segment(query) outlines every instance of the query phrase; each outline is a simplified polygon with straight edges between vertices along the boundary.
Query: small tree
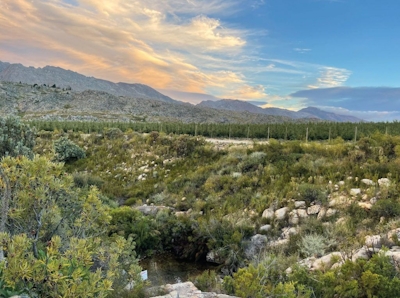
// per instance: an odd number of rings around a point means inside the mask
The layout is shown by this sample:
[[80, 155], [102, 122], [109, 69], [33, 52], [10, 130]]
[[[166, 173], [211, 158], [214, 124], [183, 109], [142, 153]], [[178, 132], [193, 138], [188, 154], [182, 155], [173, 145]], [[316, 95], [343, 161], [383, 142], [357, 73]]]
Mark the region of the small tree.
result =
[[54, 142], [54, 150], [56, 155], [55, 157], [56, 161], [63, 162], [67, 162], [84, 158], [86, 157], [85, 151], [73, 142], [66, 137], [62, 137], [60, 138]]
[[21, 123], [19, 119], [15, 117], [9, 117], [7, 118], [0, 118], [0, 156], [11, 156], [15, 157], [21, 155], [27, 156], [32, 159], [33, 157], [33, 153], [32, 149], [35, 144], [35, 131], [25, 124]]

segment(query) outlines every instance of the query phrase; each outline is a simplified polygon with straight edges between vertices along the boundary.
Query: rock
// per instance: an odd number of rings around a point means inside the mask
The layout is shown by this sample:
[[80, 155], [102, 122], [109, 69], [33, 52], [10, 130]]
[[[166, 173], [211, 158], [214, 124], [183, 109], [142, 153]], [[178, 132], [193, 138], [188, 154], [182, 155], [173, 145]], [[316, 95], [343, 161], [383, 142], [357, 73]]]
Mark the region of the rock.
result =
[[312, 264], [312, 269], [319, 270], [326, 269], [330, 269], [333, 264], [344, 261], [342, 259], [342, 254], [339, 252], [333, 252], [329, 254], [321, 257], [315, 260]]
[[366, 210], [371, 210], [372, 206], [372, 205], [371, 203], [359, 202], [358, 201], [358, 206]]
[[170, 284], [160, 287], [166, 292], [168, 292], [168, 294], [161, 296], [154, 296], [150, 298], [178, 298], [176, 297], [183, 298], [238, 298], [238, 297], [221, 294], [202, 292], [196, 288], [192, 282], [183, 282], [185, 283]]
[[369, 195], [365, 194], [362, 196], [362, 200], [365, 201], [367, 201], [369, 197], [367, 196]]
[[361, 189], [357, 188], [352, 188], [350, 191], [350, 195], [354, 196], [358, 196], [356, 195], [361, 194]]
[[257, 234], [250, 238], [250, 242], [247, 243], [247, 246], [245, 250], [245, 256], [249, 259], [251, 259], [258, 255], [266, 246], [268, 241], [268, 239], [265, 235]]
[[322, 219], [326, 216], [327, 210], [325, 207], [322, 207], [319, 212], [317, 218], [317, 219], [321, 220]]
[[329, 201], [328, 206], [331, 207], [347, 204], [348, 202], [348, 198], [345, 196], [335, 196], [334, 198]]
[[339, 185], [337, 184], [334, 185], [334, 190], [337, 191], [339, 190]]
[[281, 208], [275, 211], [275, 216], [277, 220], [281, 220], [285, 219], [287, 213], [289, 209], [288, 207], [285, 207]]
[[386, 187], [390, 186], [390, 180], [387, 178], [382, 178], [378, 179], [378, 185], [381, 187]]
[[298, 209], [297, 212], [298, 217], [301, 218], [306, 218], [308, 217], [307, 210], [303, 209]]
[[392, 230], [387, 233], [387, 235], [388, 245], [392, 246], [396, 245], [397, 246], [400, 242], [400, 228], [399, 228]]
[[269, 244], [270, 247], [275, 247], [280, 246], [287, 245], [289, 241], [289, 239], [279, 239], [281, 240], [271, 241]]
[[307, 214], [310, 215], [314, 215], [319, 213], [321, 209], [321, 205], [317, 205], [319, 204], [311, 206], [308, 208], [307, 209]]
[[400, 260], [400, 248], [399, 246], [395, 246], [390, 249], [390, 250], [385, 253], [385, 255], [391, 257], [396, 264], [399, 264]]
[[273, 209], [269, 208], [267, 209], [265, 209], [262, 215], [262, 218], [271, 219], [273, 218], [275, 213], [274, 213]]
[[373, 235], [371, 236], [366, 236], [365, 239], [365, 244], [367, 247], [380, 248], [382, 247], [382, 237], [379, 235]]
[[309, 257], [307, 258], [302, 260], [298, 262], [298, 264], [308, 269], [311, 269], [313, 265], [313, 264], [316, 260], [316, 258], [314, 257]]
[[294, 235], [298, 233], [298, 229], [295, 227], [289, 227], [291, 228], [286, 227], [288, 228], [283, 228], [282, 231], [281, 237], [285, 239], [287, 239], [291, 236], [289, 235]]
[[261, 226], [259, 230], [261, 232], [267, 232], [271, 230], [272, 228], [272, 226], [268, 224]]
[[339, 181], [338, 184], [340, 186], [344, 186], [345, 184], [345, 182], [343, 181]]
[[145, 215], [153, 215], [157, 214], [160, 210], [170, 210], [171, 208], [164, 206], [152, 206], [142, 205], [144, 206], [139, 206], [134, 208], [138, 210], [141, 212]]
[[299, 217], [297, 213], [297, 210], [294, 210], [289, 213], [289, 223], [292, 225], [297, 225], [299, 222]]
[[223, 264], [225, 261], [221, 256], [220, 257], [216, 251], [209, 251], [206, 256], [206, 261], [212, 263], [219, 264]]
[[373, 204], [375, 204], [377, 202], [377, 198], [375, 197], [374, 197], [370, 199], [370, 203]]
[[306, 202], [304, 201], [295, 201], [294, 204], [295, 208], [306, 208]]
[[337, 210], [335, 209], [329, 208], [326, 212], [326, 217], [330, 217], [335, 215], [337, 212]]
[[372, 248], [369, 248], [365, 246], [361, 248], [356, 250], [353, 254], [352, 257], [352, 261], [354, 262], [359, 259], [363, 259], [367, 260], [371, 258], [374, 252]]
[[368, 179], [362, 179], [361, 182], [367, 185], [374, 185], [375, 184], [372, 180]]

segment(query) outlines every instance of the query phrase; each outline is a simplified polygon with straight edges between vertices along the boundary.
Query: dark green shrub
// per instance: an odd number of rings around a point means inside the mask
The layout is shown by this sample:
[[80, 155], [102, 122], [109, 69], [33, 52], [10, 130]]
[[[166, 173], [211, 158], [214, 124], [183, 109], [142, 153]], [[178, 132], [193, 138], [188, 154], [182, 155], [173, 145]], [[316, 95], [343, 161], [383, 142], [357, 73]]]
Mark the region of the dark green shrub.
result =
[[86, 157], [85, 151], [73, 142], [66, 137], [62, 137], [57, 140], [54, 143], [55, 159], [58, 161], [63, 162], [67, 162], [76, 160], [81, 159]]
[[0, 118], [0, 156], [16, 156], [23, 155], [33, 159], [33, 152], [32, 150], [35, 144], [35, 131], [25, 124], [21, 123], [19, 119], [14, 117], [10, 117], [6, 118]]
[[373, 217], [378, 220], [382, 217], [389, 218], [400, 216], [400, 204], [397, 200], [393, 199], [381, 199], [383, 200], [378, 200], [378, 202], [372, 206], [371, 211]]
[[300, 198], [305, 201], [308, 205], [312, 202], [318, 202], [322, 203], [327, 201], [325, 200], [327, 200], [325, 191], [320, 187], [316, 185], [310, 184], [303, 184], [299, 186], [299, 188]]

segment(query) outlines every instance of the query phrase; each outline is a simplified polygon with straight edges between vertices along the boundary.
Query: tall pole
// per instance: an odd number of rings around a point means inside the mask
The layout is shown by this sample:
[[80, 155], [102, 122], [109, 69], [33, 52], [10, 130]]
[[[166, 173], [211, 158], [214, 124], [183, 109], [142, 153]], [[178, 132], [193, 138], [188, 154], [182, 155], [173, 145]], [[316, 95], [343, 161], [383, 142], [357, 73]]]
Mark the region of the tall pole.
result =
[[356, 143], [357, 141], [357, 125], [355, 128], [355, 136], [354, 139]]
[[308, 126], [306, 129], [306, 144], [308, 141]]

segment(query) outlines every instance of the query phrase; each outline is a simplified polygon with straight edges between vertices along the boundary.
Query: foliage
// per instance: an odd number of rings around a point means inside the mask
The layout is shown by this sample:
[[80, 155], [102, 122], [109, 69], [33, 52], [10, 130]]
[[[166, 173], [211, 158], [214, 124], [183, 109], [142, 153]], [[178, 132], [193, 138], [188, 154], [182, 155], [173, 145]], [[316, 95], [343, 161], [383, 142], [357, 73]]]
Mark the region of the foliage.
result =
[[55, 160], [61, 162], [69, 162], [71, 161], [80, 159], [85, 158], [86, 155], [84, 150], [82, 149], [73, 142], [66, 137], [61, 137], [61, 138], [55, 141], [54, 144]]
[[11, 156], [15, 157], [21, 155], [31, 158], [33, 157], [33, 152], [32, 150], [35, 144], [35, 130], [30, 128], [28, 124], [21, 123], [19, 119], [14, 117], [9, 117], [7, 118], [0, 118], [0, 156]]

